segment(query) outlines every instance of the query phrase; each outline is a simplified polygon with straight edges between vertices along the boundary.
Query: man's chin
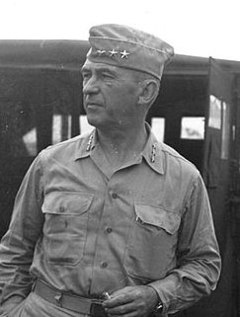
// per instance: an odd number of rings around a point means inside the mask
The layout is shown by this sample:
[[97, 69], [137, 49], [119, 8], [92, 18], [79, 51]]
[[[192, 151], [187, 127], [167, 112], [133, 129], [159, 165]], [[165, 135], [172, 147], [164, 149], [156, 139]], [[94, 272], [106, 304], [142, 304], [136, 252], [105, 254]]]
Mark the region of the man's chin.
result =
[[87, 119], [88, 123], [94, 127], [96, 127], [96, 128], [100, 125], [100, 121], [98, 117], [97, 119], [97, 116], [87, 115]]

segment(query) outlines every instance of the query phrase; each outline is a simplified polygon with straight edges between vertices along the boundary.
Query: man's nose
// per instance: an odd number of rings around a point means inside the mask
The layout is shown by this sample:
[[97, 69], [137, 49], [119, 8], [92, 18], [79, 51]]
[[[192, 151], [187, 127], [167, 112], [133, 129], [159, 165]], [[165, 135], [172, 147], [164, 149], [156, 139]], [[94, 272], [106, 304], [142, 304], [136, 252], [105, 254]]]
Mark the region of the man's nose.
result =
[[94, 76], [90, 78], [85, 83], [83, 80], [83, 94], [91, 94], [98, 93], [99, 89], [99, 87], [96, 79]]

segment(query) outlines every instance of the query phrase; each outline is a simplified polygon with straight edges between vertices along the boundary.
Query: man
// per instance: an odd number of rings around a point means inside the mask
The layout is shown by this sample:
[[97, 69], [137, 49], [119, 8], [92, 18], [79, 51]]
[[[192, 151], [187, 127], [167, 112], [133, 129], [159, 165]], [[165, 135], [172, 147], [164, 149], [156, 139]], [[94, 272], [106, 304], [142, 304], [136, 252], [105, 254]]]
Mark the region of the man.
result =
[[164, 316], [186, 308], [215, 289], [220, 270], [220, 259], [207, 194], [201, 176], [194, 166], [169, 147], [157, 141], [145, 121], [148, 110], [157, 97], [164, 64], [173, 54], [173, 49], [168, 44], [153, 36], [134, 29], [118, 25], [102, 25], [91, 28], [90, 35], [91, 48], [82, 69], [84, 104], [88, 120], [96, 129], [89, 134], [79, 136], [43, 150], [35, 160], [24, 179], [16, 199], [11, 225], [1, 244], [0, 280], [2, 316], [24, 316], [104, 316], [152, 316], [159, 313]]

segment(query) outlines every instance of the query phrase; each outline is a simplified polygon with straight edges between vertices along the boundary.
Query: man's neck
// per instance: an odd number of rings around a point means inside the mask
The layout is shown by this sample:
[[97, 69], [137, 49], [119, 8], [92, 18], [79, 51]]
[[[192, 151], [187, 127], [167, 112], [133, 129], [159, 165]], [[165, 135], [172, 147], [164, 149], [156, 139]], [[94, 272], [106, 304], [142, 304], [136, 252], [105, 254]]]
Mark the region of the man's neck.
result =
[[121, 131], [115, 130], [111, 130], [107, 131], [97, 130], [99, 143], [101, 147], [104, 152], [107, 159], [111, 164], [115, 165], [115, 167], [120, 166], [133, 159], [137, 157], [142, 152], [147, 140], [147, 133], [146, 129], [144, 125], [135, 129], [132, 126], [131, 129], [119, 130]]

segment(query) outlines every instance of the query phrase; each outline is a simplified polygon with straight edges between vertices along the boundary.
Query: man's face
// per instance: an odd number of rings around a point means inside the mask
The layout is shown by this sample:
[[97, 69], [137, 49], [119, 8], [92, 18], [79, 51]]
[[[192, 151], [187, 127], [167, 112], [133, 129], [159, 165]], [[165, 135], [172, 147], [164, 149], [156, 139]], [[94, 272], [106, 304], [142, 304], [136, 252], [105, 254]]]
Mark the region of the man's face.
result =
[[83, 84], [84, 110], [85, 109], [89, 123], [94, 126], [101, 129], [110, 129], [108, 128], [122, 129], [131, 125], [134, 119], [137, 115], [138, 108], [137, 106], [139, 94], [139, 86], [133, 72], [130, 70], [101, 63], [94, 63], [87, 60], [82, 68]]

